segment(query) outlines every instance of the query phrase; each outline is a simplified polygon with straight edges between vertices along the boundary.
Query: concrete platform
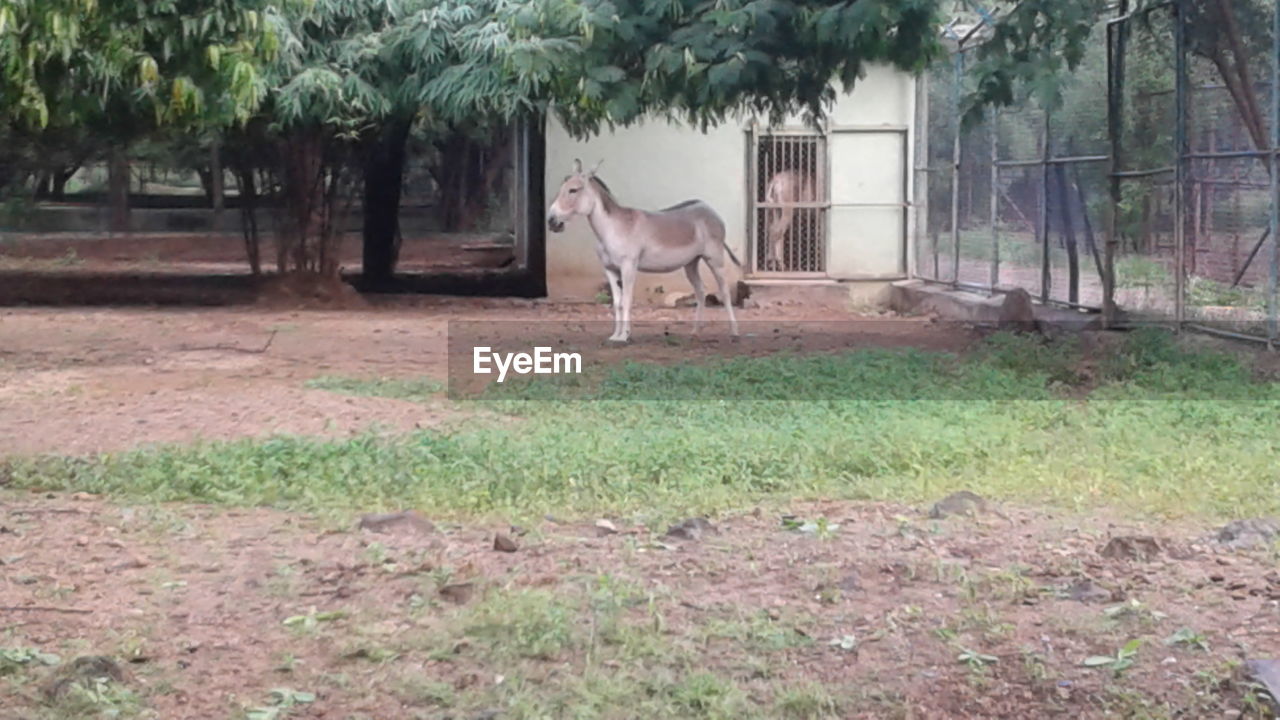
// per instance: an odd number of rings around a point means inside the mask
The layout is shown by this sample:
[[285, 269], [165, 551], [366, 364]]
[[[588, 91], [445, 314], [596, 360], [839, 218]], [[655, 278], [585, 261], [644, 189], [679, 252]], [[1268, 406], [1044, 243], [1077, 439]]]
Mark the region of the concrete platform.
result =
[[[916, 280], [894, 282], [890, 289], [890, 308], [896, 312], [906, 315], [936, 315], [939, 319], [983, 326], [997, 326], [1013, 324], [1027, 324], [1033, 320], [1010, 306], [1019, 295], [1026, 297], [1015, 288], [996, 288], [996, 294], [990, 296], [970, 291], [953, 289], [943, 285]], [[1101, 314], [1042, 305], [1033, 303], [1029, 306], [1037, 329], [1053, 328], [1070, 331], [1101, 330]]]
[[890, 301], [890, 281], [845, 281], [826, 279], [766, 279], [752, 278], [744, 281], [747, 301], [751, 306], [764, 307], [784, 305], [847, 310], [853, 307], [864, 306], [886, 308]]

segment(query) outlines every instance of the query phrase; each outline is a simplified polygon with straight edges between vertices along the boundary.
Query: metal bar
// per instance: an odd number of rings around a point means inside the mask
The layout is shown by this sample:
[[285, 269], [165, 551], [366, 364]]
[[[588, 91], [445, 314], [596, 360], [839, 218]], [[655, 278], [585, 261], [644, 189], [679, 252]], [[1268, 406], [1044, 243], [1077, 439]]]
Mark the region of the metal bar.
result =
[[1174, 23], [1175, 67], [1175, 151], [1176, 157], [1174, 189], [1175, 311], [1175, 326], [1180, 329], [1185, 320], [1186, 304], [1186, 230], [1185, 226], [1186, 212], [1186, 167], [1189, 150], [1187, 143], [1187, 55], [1186, 32], [1188, 0], [1177, 0], [1177, 11]]
[[[1085, 311], [1091, 314], [1096, 314], [1102, 312], [1099, 307], [1059, 300], [1051, 298], [1045, 302], [1035, 301], [1045, 305]], [[997, 287], [989, 287], [977, 283], [965, 282], [948, 284], [960, 290], [979, 291], [994, 295], [1007, 294], [1008, 290]]]
[[1095, 155], [1091, 156], [1055, 157], [1030, 160], [1011, 160], [999, 161], [997, 164], [1002, 167], [1016, 168], [1019, 167], [1032, 167], [1039, 166], [1046, 163], [1051, 165], [1084, 163], [1097, 162], [1104, 162], [1110, 159], [1110, 155]]
[[1170, 173], [1176, 171], [1176, 166], [1167, 166], [1164, 167], [1141, 170], [1117, 171], [1110, 174], [1112, 178], [1139, 178]]
[[759, 220], [757, 206], [759, 192], [758, 183], [759, 138], [757, 122], [753, 119], [748, 127], [747, 188], [747, 228], [749, 246], [747, 251], [750, 256], [747, 267], [752, 274], [760, 272], [758, 260], [759, 250]]
[[908, 131], [908, 127], [904, 125], [889, 124], [883, 125], [868, 125], [850, 124], [846, 125], [836, 124], [831, 124], [828, 131], [832, 134], [844, 133], [857, 134], [904, 134]]
[[1187, 153], [1187, 157], [1193, 159], [1230, 159], [1263, 158], [1280, 152], [1280, 148], [1276, 148], [1269, 150], [1216, 151], [1212, 152], [1203, 151], [1201, 152], [1191, 152]]
[[1047, 302], [1049, 298], [1052, 280], [1050, 265], [1050, 249], [1048, 211], [1048, 182], [1050, 165], [1046, 162], [1051, 155], [1051, 126], [1049, 113], [1045, 110], [1043, 121], [1043, 144], [1042, 153], [1046, 161], [1042, 168], [1040, 189], [1039, 224], [1041, 231], [1041, 302]]
[[912, 268], [911, 250], [912, 226], [913, 217], [911, 211], [913, 196], [913, 179], [907, 169], [912, 146], [911, 136], [903, 132], [901, 137], [902, 159], [901, 167], [903, 174], [901, 190], [903, 199], [902, 226], [899, 269], [901, 274], [909, 275]]
[[1122, 201], [1120, 169], [1121, 165], [1122, 139], [1121, 116], [1123, 101], [1122, 87], [1123, 69], [1123, 37], [1127, 27], [1119, 23], [1127, 22], [1128, 14], [1127, 10], [1128, 0], [1120, 0], [1118, 11], [1121, 16], [1106, 23], [1107, 125], [1110, 147], [1108, 171], [1110, 204], [1107, 213], [1107, 235], [1103, 250], [1103, 268], [1101, 280], [1103, 288], [1103, 328], [1108, 329], [1114, 328], [1117, 317], [1117, 310], [1115, 302], [1115, 261], [1119, 245], [1118, 209]]
[[1126, 10], [1128, 4], [1127, 0], [1122, 0], [1118, 5], [1121, 16], [1108, 21], [1106, 26], [1109, 28], [1114, 25], [1128, 21], [1133, 17], [1141, 13], [1149, 13], [1158, 9], [1175, 5], [1178, 0], [1169, 0], [1148, 6], [1138, 8], [1130, 12]]
[[1000, 165], [998, 161], [999, 153], [998, 141], [999, 135], [999, 110], [992, 110], [989, 130], [990, 138], [990, 150], [992, 161], [990, 171], [990, 218], [992, 234], [992, 254], [990, 268], [989, 283], [993, 292], [998, 283], [1000, 258], [999, 213], [999, 199]]
[[1184, 324], [1184, 328], [1207, 334], [1227, 338], [1267, 344], [1270, 344], [1267, 338], [1233, 331], [1229, 331], [1189, 322]]
[[[1272, 245], [1267, 303], [1267, 323], [1268, 333], [1267, 342], [1269, 349], [1276, 350], [1276, 342], [1280, 340], [1280, 321], [1277, 316], [1280, 311], [1280, 248], [1280, 163], [1272, 161], [1270, 165], [1271, 200], [1270, 215], [1270, 225]], [[1273, 154], [1280, 151], [1280, 0], [1276, 0], [1273, 9], [1273, 46], [1271, 56], [1272, 81], [1270, 102], [1271, 140], [1271, 150]]]
[[827, 129], [820, 141], [821, 161], [821, 177], [816, 179], [822, 186], [822, 197], [828, 205], [828, 209], [819, 212], [820, 231], [821, 235], [820, 242], [822, 249], [821, 271], [830, 276], [830, 263], [832, 238], [831, 227], [831, 194], [832, 158], [830, 150], [830, 140], [831, 132], [829, 122]]
[[956, 119], [956, 127], [953, 143], [952, 166], [951, 199], [950, 214], [953, 258], [952, 259], [952, 283], [959, 281], [960, 249], [959, 216], [959, 195], [960, 173], [962, 156], [961, 127], [959, 120], [960, 92], [964, 60], [964, 52], [958, 52], [954, 59], [953, 98], [952, 108]]
[[833, 208], [888, 208], [899, 209], [909, 207], [908, 203], [903, 202], [867, 203], [852, 202], [846, 203], [797, 202], [793, 203], [778, 203], [763, 202], [756, 204], [759, 209], [772, 209], [789, 208], [823, 210]]

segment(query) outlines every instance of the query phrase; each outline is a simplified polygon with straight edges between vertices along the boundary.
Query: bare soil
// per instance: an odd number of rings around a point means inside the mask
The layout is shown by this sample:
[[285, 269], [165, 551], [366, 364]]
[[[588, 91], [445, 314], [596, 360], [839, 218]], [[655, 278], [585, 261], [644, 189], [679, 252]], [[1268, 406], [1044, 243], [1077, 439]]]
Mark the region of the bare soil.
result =
[[[196, 274], [248, 274], [249, 268], [243, 238], [240, 234], [218, 233], [137, 233], [116, 235], [57, 233], [53, 234], [12, 234], [0, 240], [0, 270], [53, 270], [92, 273], [115, 272], [138, 272]], [[412, 235], [403, 239], [398, 267], [403, 272], [499, 267], [513, 258], [513, 251], [493, 248], [495, 233], [435, 233]], [[361, 266], [361, 237], [357, 232], [343, 235], [339, 248], [340, 265], [353, 271]], [[263, 236], [260, 252], [264, 269], [274, 268], [276, 253], [273, 236], [269, 232]]]
[[[714, 530], [695, 540], [673, 540], [658, 523], [647, 527], [614, 518], [618, 533], [601, 536], [589, 519], [567, 523], [551, 519], [531, 528], [446, 526], [424, 533], [376, 534], [337, 522], [264, 510], [226, 510], [195, 506], [125, 507], [88, 496], [0, 492], [0, 624], [4, 645], [74, 655], [107, 655], [127, 667], [128, 685], [160, 719], [243, 717], [245, 708], [265, 705], [271, 688], [285, 687], [317, 694], [288, 718], [501, 718], [485, 712], [502, 698], [551, 692], [602, 662], [627, 678], [628, 660], [589, 631], [590, 613], [565, 621], [567, 639], [533, 659], [511, 655], [556, 616], [523, 617], [522, 593], [548, 593], [579, 604], [606, 581], [631, 583], [650, 599], [623, 611], [622, 621], [666, 650], [647, 646], [643, 667], [654, 672], [668, 662], [729, 679], [757, 706], [775, 707], [783, 688], [819, 683], [836, 703], [808, 714], [765, 713], [770, 717], [925, 718], [1099, 717], [1256, 717], [1239, 660], [1280, 651], [1276, 618], [1280, 579], [1269, 555], [1229, 554], [1202, 538], [1208, 528], [1162, 525], [1155, 528], [1009, 507], [999, 516], [929, 520], [925, 508], [849, 503], [821, 503], [787, 509], [801, 518], [824, 518], [839, 526], [817, 536], [784, 528], [776, 508], [714, 518]], [[39, 685], [53, 670], [31, 667], [6, 687], [5, 716], [40, 706]], [[1099, 552], [1111, 536], [1153, 534], [1161, 550], [1151, 559], [1110, 558]], [[1144, 640], [1132, 666], [1119, 673], [1082, 664], [1090, 656], [1113, 654], [1132, 638]], [[494, 551], [494, 531], [514, 534], [516, 552]], [[1166, 643], [1182, 627], [1201, 635], [1197, 642]], [[500, 686], [518, 673], [522, 688]], [[625, 707], [602, 716], [635, 717]]]
[[387, 398], [358, 397], [305, 387], [307, 381], [320, 377], [447, 380], [449, 323], [464, 323], [479, 337], [516, 331], [541, 338], [566, 336], [596, 344], [595, 362], [638, 360], [673, 362], [733, 354], [831, 350], [874, 345], [956, 350], [965, 347], [972, 337], [963, 327], [938, 325], [925, 318], [866, 317], [838, 310], [785, 306], [737, 311], [750, 338], [729, 344], [721, 307], [708, 308], [705, 340], [672, 344], [670, 334], [687, 336], [692, 309], [637, 308], [635, 341], [626, 347], [606, 347], [602, 340], [612, 332], [609, 307], [514, 300], [423, 297], [363, 303], [359, 310], [297, 310], [253, 308], [184, 309], [0, 309], [0, 455], [48, 453], [70, 455], [123, 450], [146, 445], [286, 434], [347, 436], [378, 426], [394, 431], [441, 425], [460, 412], [443, 397], [427, 404]]

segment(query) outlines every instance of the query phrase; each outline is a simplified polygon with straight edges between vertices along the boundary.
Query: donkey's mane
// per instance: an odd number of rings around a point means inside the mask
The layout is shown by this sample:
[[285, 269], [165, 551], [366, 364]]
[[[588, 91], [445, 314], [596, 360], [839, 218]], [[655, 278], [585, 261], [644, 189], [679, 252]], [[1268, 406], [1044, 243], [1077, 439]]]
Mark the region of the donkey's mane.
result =
[[608, 194], [612, 196], [613, 194], [611, 190], [607, 184], [598, 176], [592, 176], [591, 179], [598, 183]]

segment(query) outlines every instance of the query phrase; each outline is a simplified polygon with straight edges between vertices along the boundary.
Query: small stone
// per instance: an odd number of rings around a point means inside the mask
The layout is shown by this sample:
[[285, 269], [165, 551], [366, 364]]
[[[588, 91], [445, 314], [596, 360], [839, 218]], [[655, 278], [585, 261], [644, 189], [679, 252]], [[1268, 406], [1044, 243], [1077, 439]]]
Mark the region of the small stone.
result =
[[606, 519], [600, 519], [595, 522], [596, 534], [601, 537], [618, 533], [617, 527], [610, 521]]
[[1280, 520], [1272, 518], [1251, 518], [1231, 522], [1219, 530], [1216, 538], [1218, 542], [1231, 548], [1240, 549], [1270, 546], [1280, 535]]
[[1025, 332], [1030, 332], [1037, 329], [1035, 314], [1030, 294], [1024, 288], [1016, 288], [1005, 294], [1000, 308], [999, 321], [1000, 329], [1008, 331]]
[[1161, 545], [1155, 538], [1148, 536], [1118, 536], [1113, 538], [1098, 551], [1104, 558], [1115, 559], [1150, 560], [1160, 555], [1162, 551]]
[[474, 594], [475, 588], [473, 583], [460, 583], [443, 586], [438, 593], [447, 600], [456, 604], [463, 604], [469, 601]]
[[662, 300], [663, 306], [669, 308], [684, 307], [695, 303], [694, 295], [690, 292], [668, 292], [663, 295]]
[[368, 514], [363, 516], [357, 525], [359, 529], [386, 534], [395, 533], [416, 534], [425, 535], [435, 531], [435, 526], [417, 511], [410, 510], [398, 512], [379, 514]]
[[85, 536], [79, 536], [75, 542], [76, 546], [83, 547], [87, 546], [89, 543], [89, 539]]
[[836, 586], [843, 591], [851, 591], [860, 590], [862, 587], [860, 576], [855, 570], [842, 578]]
[[1097, 602], [1107, 602], [1113, 599], [1112, 592], [1086, 579], [1076, 583], [1067, 588], [1066, 592], [1068, 597], [1073, 600], [1084, 603]]
[[513, 553], [518, 550], [518, 546], [512, 538], [502, 533], [498, 533], [494, 535], [493, 549], [500, 552]]
[[717, 532], [715, 528], [706, 518], [689, 518], [669, 528], [665, 536], [676, 539], [694, 541], [700, 541], [704, 534]]
[[953, 515], [968, 516], [974, 516], [988, 511], [988, 503], [984, 498], [970, 491], [959, 491], [949, 495], [933, 505], [928, 516], [933, 519], [942, 519]]
[[50, 677], [43, 687], [44, 696], [51, 702], [59, 700], [67, 695], [76, 686], [92, 683], [101, 677], [117, 683], [123, 683], [126, 676], [120, 665], [110, 658], [103, 656], [81, 656], [61, 668]]

